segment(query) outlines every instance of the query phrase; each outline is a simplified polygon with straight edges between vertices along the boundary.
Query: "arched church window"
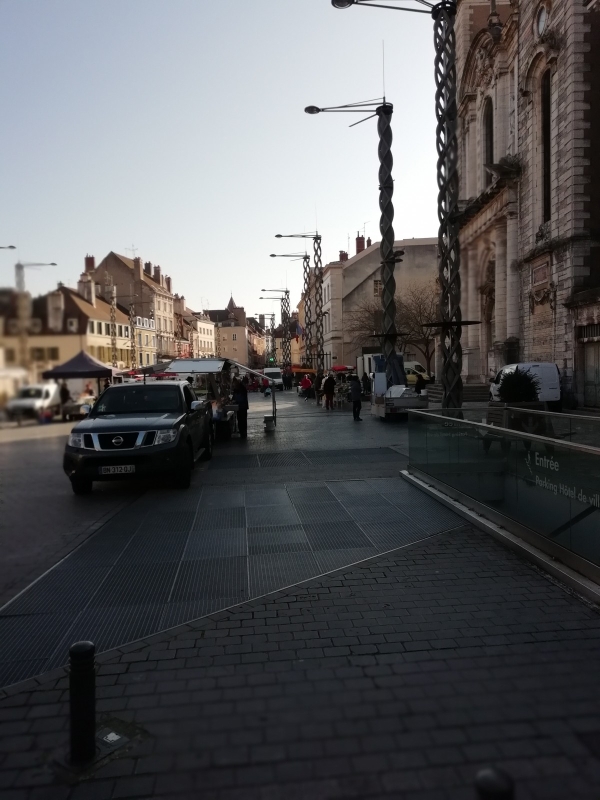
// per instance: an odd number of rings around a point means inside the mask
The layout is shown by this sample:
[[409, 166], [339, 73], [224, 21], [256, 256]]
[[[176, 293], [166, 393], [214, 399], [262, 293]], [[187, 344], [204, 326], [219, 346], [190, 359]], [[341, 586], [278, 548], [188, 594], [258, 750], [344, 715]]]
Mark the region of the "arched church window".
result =
[[551, 101], [552, 97], [551, 74], [550, 70], [546, 70], [542, 77], [541, 84], [541, 135], [542, 143], [542, 184], [543, 222], [548, 222], [551, 218], [552, 187], [551, 174]]
[[492, 173], [485, 169], [485, 165], [490, 165], [494, 163], [494, 130], [493, 107], [491, 99], [487, 98], [484, 105], [483, 116], [483, 120], [484, 180], [485, 187], [487, 187], [492, 183], [493, 177]]

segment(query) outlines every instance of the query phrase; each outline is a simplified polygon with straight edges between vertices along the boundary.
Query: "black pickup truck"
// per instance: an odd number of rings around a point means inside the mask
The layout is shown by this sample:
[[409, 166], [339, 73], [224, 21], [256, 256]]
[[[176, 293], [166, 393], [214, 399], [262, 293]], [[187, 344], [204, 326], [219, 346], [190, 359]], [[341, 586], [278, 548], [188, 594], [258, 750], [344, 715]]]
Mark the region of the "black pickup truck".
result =
[[92, 489], [93, 481], [99, 481], [138, 478], [160, 474], [171, 475], [180, 488], [189, 488], [194, 463], [199, 458], [211, 458], [214, 435], [211, 402], [206, 400], [198, 400], [189, 384], [183, 381], [119, 384], [107, 388], [98, 399], [85, 418], [73, 428], [65, 449], [63, 467], [71, 482], [74, 494], [88, 494]]

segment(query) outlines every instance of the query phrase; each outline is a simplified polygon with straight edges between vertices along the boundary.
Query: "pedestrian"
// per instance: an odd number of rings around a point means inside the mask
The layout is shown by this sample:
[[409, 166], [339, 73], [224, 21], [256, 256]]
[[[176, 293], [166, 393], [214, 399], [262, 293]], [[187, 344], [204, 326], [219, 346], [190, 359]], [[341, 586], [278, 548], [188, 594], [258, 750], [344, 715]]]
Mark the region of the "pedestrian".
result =
[[232, 388], [232, 398], [234, 403], [238, 405], [237, 417], [240, 436], [243, 440], [247, 438], [247, 432], [248, 398], [246, 387], [242, 381], [238, 379], [235, 379]]
[[362, 380], [363, 392], [366, 396], [370, 395], [371, 391], [371, 382], [368, 374], [366, 371], [363, 373]]
[[353, 406], [353, 415], [354, 421], [362, 421], [360, 416], [361, 406], [361, 399], [362, 389], [360, 381], [357, 375], [352, 375], [350, 379], [350, 393]]
[[415, 386], [415, 390], [416, 394], [421, 395], [422, 390], [426, 388], [426, 382], [421, 374], [422, 373], [417, 372], [417, 374]]
[[104, 384], [104, 390], [108, 389], [109, 388], [111, 384], [110, 385], [110, 380], [107, 378], [106, 377]]
[[84, 394], [88, 396], [92, 396], [94, 395], [94, 391], [90, 382], [88, 382], [85, 387], [84, 392]]
[[315, 380], [315, 386], [316, 404], [321, 406], [321, 400], [323, 392], [322, 393], [322, 388], [324, 377], [322, 371], [318, 370]]
[[335, 379], [331, 371], [328, 376], [325, 380], [323, 384], [323, 388], [326, 400], [326, 410], [332, 409], [334, 408], [333, 404], [335, 388]]
[[309, 399], [310, 391], [312, 387], [312, 384], [308, 374], [305, 374], [300, 383], [300, 387], [302, 388], [302, 395], [306, 401]]
[[62, 417], [63, 421], [66, 421], [66, 414], [65, 407], [67, 403], [71, 400], [71, 395], [67, 385], [66, 381], [62, 381], [59, 392], [60, 396]]

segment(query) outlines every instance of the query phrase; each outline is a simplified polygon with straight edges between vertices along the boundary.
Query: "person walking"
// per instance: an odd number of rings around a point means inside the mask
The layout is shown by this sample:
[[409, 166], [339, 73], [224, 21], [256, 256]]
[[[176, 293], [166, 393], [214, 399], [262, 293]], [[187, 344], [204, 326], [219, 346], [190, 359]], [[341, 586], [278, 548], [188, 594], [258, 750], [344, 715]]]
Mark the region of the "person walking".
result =
[[326, 400], [326, 410], [333, 410], [334, 406], [333, 404], [335, 388], [335, 379], [333, 373], [329, 373], [323, 384], [323, 388]]
[[369, 376], [366, 370], [363, 374], [362, 379], [363, 392], [366, 396], [370, 395], [371, 391], [371, 381]]
[[354, 421], [362, 421], [360, 416], [361, 406], [361, 399], [362, 389], [360, 381], [357, 375], [352, 375], [350, 381], [350, 393], [353, 406], [353, 415]]
[[71, 395], [67, 385], [66, 381], [63, 381], [61, 385], [59, 390], [61, 406], [62, 418], [65, 422], [67, 418], [65, 408], [66, 404], [71, 400]]
[[317, 405], [321, 405], [321, 401], [323, 392], [322, 393], [322, 388], [324, 377], [322, 371], [318, 371], [316, 376], [314, 385], [315, 389], [316, 403]]
[[246, 387], [242, 381], [236, 378], [233, 383], [232, 400], [238, 406], [237, 417], [240, 436], [243, 440], [247, 438], [247, 417], [249, 405], [247, 391]]
[[310, 391], [312, 387], [312, 384], [308, 374], [305, 374], [300, 383], [300, 386], [302, 390], [302, 395], [306, 401], [309, 399]]

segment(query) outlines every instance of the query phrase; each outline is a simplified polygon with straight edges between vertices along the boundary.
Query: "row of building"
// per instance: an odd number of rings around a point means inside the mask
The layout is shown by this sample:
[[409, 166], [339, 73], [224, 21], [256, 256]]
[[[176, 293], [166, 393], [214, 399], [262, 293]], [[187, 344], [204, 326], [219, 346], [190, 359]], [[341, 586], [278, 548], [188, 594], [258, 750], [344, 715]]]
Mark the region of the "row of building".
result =
[[82, 350], [108, 365], [114, 365], [123, 370], [155, 364], [177, 357], [209, 358], [219, 354], [255, 368], [263, 367], [267, 343], [264, 320], [246, 316], [244, 308], [237, 307], [232, 297], [226, 309], [196, 311], [188, 307], [184, 296], [175, 293], [171, 278], [163, 273], [160, 266], [111, 252], [97, 265], [92, 255], [85, 256], [84, 268], [75, 289], [59, 283], [55, 290], [35, 298], [11, 288], [0, 290], [0, 366], [9, 374], [11, 369], [24, 368], [30, 381], [39, 381], [42, 373], [70, 359]]

